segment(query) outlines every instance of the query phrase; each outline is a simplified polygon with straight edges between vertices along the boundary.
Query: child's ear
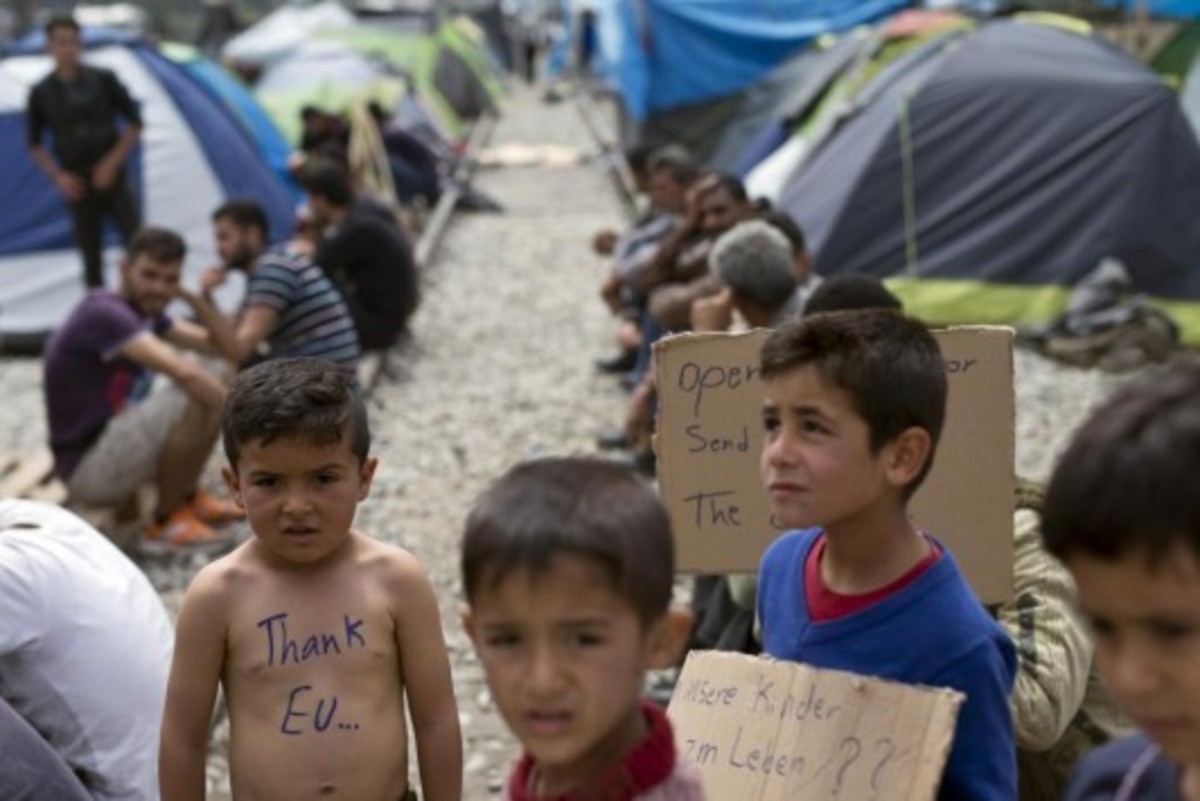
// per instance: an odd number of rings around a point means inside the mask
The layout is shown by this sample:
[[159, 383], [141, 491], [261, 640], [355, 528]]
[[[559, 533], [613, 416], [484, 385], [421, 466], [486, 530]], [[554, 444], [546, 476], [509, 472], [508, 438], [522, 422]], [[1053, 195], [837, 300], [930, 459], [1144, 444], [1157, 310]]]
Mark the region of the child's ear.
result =
[[369, 457], [365, 459], [360, 467], [360, 484], [358, 496], [359, 503], [364, 501], [369, 494], [375, 472], [378, 465], [378, 459], [374, 457]]
[[904, 488], [915, 480], [931, 457], [933, 443], [929, 432], [922, 427], [912, 426], [902, 432], [885, 447], [885, 473], [888, 483], [893, 487]]
[[473, 645], [477, 647], [476, 626], [476, 621], [470, 606], [464, 603], [460, 606], [459, 613], [460, 622], [463, 629], [471, 640]]
[[225, 484], [235, 504], [244, 511], [245, 507], [244, 501], [241, 493], [237, 475], [235, 471], [227, 465], [221, 469], [221, 474]]
[[686, 647], [694, 621], [694, 614], [688, 609], [672, 607], [660, 620], [655, 623], [649, 633], [650, 645], [648, 664], [649, 669], [658, 670], [672, 667], [678, 663]]

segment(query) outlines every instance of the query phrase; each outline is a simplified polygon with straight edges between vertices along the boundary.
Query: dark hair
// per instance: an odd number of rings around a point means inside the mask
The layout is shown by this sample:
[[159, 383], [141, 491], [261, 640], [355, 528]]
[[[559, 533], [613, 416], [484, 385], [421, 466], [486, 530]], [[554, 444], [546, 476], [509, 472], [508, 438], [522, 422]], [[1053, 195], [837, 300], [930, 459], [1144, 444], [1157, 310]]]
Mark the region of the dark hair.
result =
[[327, 360], [312, 358], [285, 358], [263, 362], [240, 373], [226, 399], [222, 417], [223, 447], [231, 468], [237, 470], [240, 446], [254, 441], [266, 445], [280, 438], [301, 440], [316, 445], [326, 445], [338, 442], [349, 435], [351, 449], [361, 464], [366, 459], [370, 448], [370, 432], [365, 406], [352, 373]]
[[1048, 551], [1062, 560], [1080, 552], [1104, 559], [1118, 559], [1132, 552], [1143, 552], [1152, 566], [1164, 559], [1178, 543], [1187, 545], [1200, 556], [1200, 361], [1194, 361], [1149, 373], [1116, 393], [1081, 426], [1060, 459], [1048, 486], [1043, 514], [1043, 539]]
[[48, 41], [57, 29], [68, 29], [73, 30], [77, 34], [81, 32], [81, 28], [77, 20], [71, 14], [57, 14], [50, 17], [44, 26], [44, 32]]
[[801, 367], [813, 367], [823, 380], [845, 393], [869, 429], [869, 447], [874, 454], [911, 426], [927, 430], [931, 440], [931, 452], [919, 475], [904, 489], [906, 500], [921, 485], [931, 468], [945, 417], [947, 390], [945, 366], [939, 346], [924, 324], [894, 311], [873, 309], [812, 315], [779, 327], [766, 341], [760, 355], [761, 379], [771, 380]]
[[651, 158], [655, 150], [647, 145], [644, 144], [631, 147], [624, 151], [624, 157], [631, 171], [636, 174], [643, 174], [649, 171]]
[[805, 315], [828, 312], [874, 309], [888, 309], [899, 311], [903, 308], [901, 301], [887, 289], [879, 279], [870, 275], [850, 273], [832, 276], [823, 280], [811, 294], [805, 304], [803, 311]]
[[769, 209], [760, 214], [760, 219], [778, 230], [787, 238], [792, 250], [793, 254], [802, 254], [807, 252], [806, 238], [799, 224], [788, 213], [775, 209]]
[[745, 187], [742, 181], [738, 178], [731, 175], [719, 173], [713, 174], [715, 180], [713, 186], [707, 191], [710, 193], [722, 190], [729, 194], [733, 200], [743, 203], [749, 202], [749, 198]]
[[306, 121], [324, 116], [324, 112], [316, 106], [310, 105], [304, 105], [300, 110], [299, 114], [302, 120]]
[[525, 569], [536, 577], [549, 569], [555, 557], [570, 555], [592, 559], [603, 565], [611, 579], [613, 589], [631, 604], [645, 625], [665, 615], [671, 601], [674, 575], [674, 548], [668, 515], [654, 490], [631, 471], [612, 462], [583, 458], [554, 458], [523, 463], [511, 469], [480, 497], [466, 521], [461, 553], [463, 587], [470, 604], [486, 581], [492, 587], [516, 570]]
[[265, 241], [268, 235], [269, 229], [267, 216], [263, 209], [256, 201], [242, 198], [230, 200], [218, 207], [211, 216], [214, 222], [223, 219], [229, 220], [242, 229], [253, 227], [259, 228]]
[[343, 209], [351, 207], [354, 195], [348, 172], [340, 163], [328, 158], [316, 158], [306, 164], [300, 174], [300, 182], [305, 191], [312, 195], [317, 195], [326, 199], [335, 207]]
[[700, 170], [693, 157], [687, 149], [678, 145], [667, 145], [652, 152], [648, 159], [648, 171], [655, 172], [660, 170], [668, 172], [676, 183], [683, 185], [690, 184], [700, 176]]
[[152, 226], [145, 226], [136, 231], [126, 247], [126, 258], [132, 262], [142, 255], [157, 263], [166, 264], [181, 262], [186, 254], [186, 245], [182, 238], [175, 232], [164, 228]]

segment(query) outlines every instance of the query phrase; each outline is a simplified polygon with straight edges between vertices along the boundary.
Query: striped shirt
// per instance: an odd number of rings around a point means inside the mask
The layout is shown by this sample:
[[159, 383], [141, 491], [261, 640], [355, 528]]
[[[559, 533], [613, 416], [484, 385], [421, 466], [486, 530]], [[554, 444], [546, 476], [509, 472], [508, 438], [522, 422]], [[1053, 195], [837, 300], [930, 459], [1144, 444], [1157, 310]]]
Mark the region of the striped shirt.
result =
[[311, 357], [328, 359], [351, 369], [356, 367], [360, 349], [353, 321], [339, 293], [319, 267], [304, 256], [277, 250], [262, 255], [249, 273], [245, 307], [264, 306], [277, 311], [279, 318], [268, 339], [271, 358], [292, 357]]

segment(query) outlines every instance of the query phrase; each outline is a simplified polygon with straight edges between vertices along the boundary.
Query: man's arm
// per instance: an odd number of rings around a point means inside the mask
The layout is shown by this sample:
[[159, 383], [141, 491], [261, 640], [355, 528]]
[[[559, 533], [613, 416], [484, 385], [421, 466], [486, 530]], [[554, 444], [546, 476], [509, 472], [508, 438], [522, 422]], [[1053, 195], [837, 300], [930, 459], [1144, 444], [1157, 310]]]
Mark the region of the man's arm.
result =
[[208, 332], [208, 341], [218, 354], [236, 365], [244, 363], [277, 325], [279, 315], [275, 309], [262, 305], [253, 305], [245, 308], [236, 324], [219, 310], [209, 296], [203, 293], [197, 294], [184, 291], [179, 295], [193, 309], [201, 326]]
[[42, 144], [46, 125], [45, 115], [42, 110], [42, 94], [36, 86], [29, 96], [27, 112], [27, 142], [30, 155], [35, 163], [59, 189], [67, 200], [73, 202], [82, 198], [85, 188], [80, 178], [63, 170]]
[[423, 795], [429, 801], [462, 801], [462, 741], [448, 658], [445, 646], [437, 602], [431, 584], [419, 564], [411, 555], [398, 556], [391, 580], [391, 596], [397, 600], [395, 609], [397, 646], [415, 735]]
[[130, 95], [127, 89], [113, 73], [107, 71], [105, 80], [108, 93], [115, 112], [126, 119], [126, 124], [113, 147], [107, 152], [93, 168], [92, 179], [94, 185], [100, 189], [107, 189], [114, 183], [116, 176], [139, 138], [142, 128], [142, 122], [140, 112], [136, 103]]
[[159, 764], [159, 784], [161, 797], [173, 801], [205, 801], [205, 771], [210, 720], [225, 655], [227, 609], [218, 578], [209, 571], [202, 571], [193, 582], [184, 599], [177, 625], [175, 646], [167, 692], [160, 743]]
[[1066, 569], [1045, 551], [1040, 542], [1040, 518], [1035, 510], [1019, 509], [1015, 515], [1014, 592], [1012, 600], [1000, 607], [997, 618], [1015, 642], [1018, 658], [1018, 671], [1012, 697], [1016, 738], [1019, 747], [1039, 752], [1048, 750], [1059, 741], [1079, 710], [1086, 694], [1093, 650], [1086, 624], [1074, 604], [1074, 585]]
[[166, 375], [189, 396], [208, 409], [219, 412], [224, 402], [225, 391], [218, 379], [207, 372], [202, 365], [180, 356], [167, 343], [151, 332], [145, 331], [130, 339], [120, 346], [119, 351], [125, 357], [155, 371]]

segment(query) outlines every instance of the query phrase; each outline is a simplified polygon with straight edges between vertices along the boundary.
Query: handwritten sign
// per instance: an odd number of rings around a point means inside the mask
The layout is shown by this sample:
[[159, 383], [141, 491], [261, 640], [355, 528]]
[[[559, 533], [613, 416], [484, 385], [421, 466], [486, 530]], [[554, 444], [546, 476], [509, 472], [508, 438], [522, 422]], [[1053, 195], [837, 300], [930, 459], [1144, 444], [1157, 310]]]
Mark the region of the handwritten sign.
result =
[[[698, 573], [752, 572], [781, 528], [771, 517], [768, 499], [759, 477], [762, 425], [763, 386], [758, 371], [758, 354], [770, 331], [758, 330], [742, 334], [703, 334], [672, 337], [655, 346], [659, 409], [657, 445], [660, 488], [673, 520], [680, 570]], [[915, 522], [950, 548], [977, 596], [987, 604], [1006, 601], [1012, 591], [1015, 434], [1015, 411], [1011, 328], [969, 327], [933, 332], [943, 352], [949, 383], [947, 416], [932, 471], [909, 506]]]
[[[367, 647], [365, 637], [361, 630], [364, 624], [364, 620], [343, 615], [343, 626], [336, 631], [311, 633], [301, 639], [287, 628], [288, 613], [280, 612], [259, 620], [256, 625], [261, 631], [268, 669], [300, 664], [312, 660], [337, 658], [345, 652]], [[338, 696], [332, 695], [324, 696], [311, 684], [299, 684], [290, 689], [285, 709], [281, 711], [279, 730], [282, 735], [292, 736], [333, 731], [358, 731], [359, 723], [337, 718]]]
[[681, 754], [700, 769], [708, 797], [749, 801], [792, 801], [840, 799], [852, 801], [933, 800], [952, 743], [956, 716], [965, 696], [952, 690], [916, 687], [829, 670], [723, 652], [695, 651], [688, 656], [668, 709]]

